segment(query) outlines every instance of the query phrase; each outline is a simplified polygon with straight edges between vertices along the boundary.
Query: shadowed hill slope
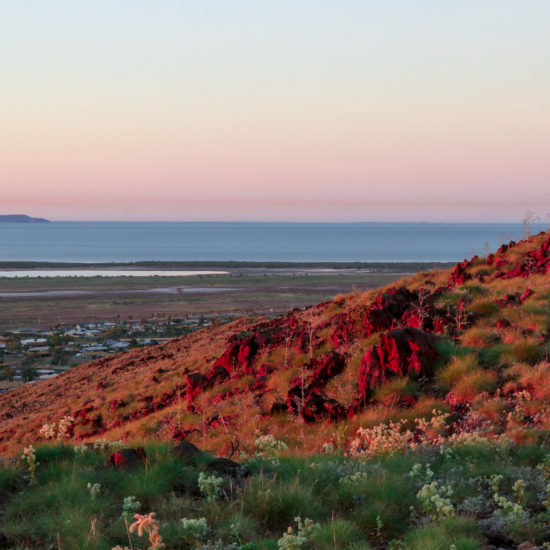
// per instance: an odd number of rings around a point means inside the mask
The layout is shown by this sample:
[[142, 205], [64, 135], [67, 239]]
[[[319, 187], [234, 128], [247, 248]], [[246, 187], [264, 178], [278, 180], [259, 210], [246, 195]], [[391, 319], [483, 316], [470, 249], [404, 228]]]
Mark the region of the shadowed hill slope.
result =
[[[156, 347], [127, 352], [72, 369], [53, 379], [32, 383], [0, 396], [0, 453], [8, 454], [37, 439], [44, 424], [54, 424], [68, 415], [67, 439], [88, 443], [101, 438], [131, 440], [153, 439], [180, 440], [187, 437], [223, 454], [250, 446], [258, 433], [271, 433], [286, 440], [292, 450], [315, 451], [328, 442], [339, 444], [359, 428], [389, 421], [429, 416], [434, 409], [449, 412], [455, 423], [476, 422], [495, 437], [503, 433], [518, 439], [542, 437], [550, 425], [550, 366], [548, 360], [550, 333], [550, 235], [546, 233], [504, 246], [486, 258], [472, 258], [456, 265], [454, 269], [417, 274], [388, 288], [344, 296], [270, 320], [239, 320], [224, 326], [207, 328]], [[515, 425], [508, 418], [522, 405]]]

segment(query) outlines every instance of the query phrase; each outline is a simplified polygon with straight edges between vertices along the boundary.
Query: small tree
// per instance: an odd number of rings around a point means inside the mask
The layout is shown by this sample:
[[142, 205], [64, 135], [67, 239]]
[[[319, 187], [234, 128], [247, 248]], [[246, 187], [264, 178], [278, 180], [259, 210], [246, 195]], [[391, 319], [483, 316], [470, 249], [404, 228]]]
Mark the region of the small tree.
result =
[[38, 374], [36, 369], [34, 366], [30, 365], [25, 365], [21, 370], [21, 377], [22, 377], [24, 381], [28, 382], [34, 380], [38, 378]]
[[9, 366], [5, 366], [0, 373], [0, 379], [4, 380], [13, 381], [15, 374], [15, 370], [13, 367]]

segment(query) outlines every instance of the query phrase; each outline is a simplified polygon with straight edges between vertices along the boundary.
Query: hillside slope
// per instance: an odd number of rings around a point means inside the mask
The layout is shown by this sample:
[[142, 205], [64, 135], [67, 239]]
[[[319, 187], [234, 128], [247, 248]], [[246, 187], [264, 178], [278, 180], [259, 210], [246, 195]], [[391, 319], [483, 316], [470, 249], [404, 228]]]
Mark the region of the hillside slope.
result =
[[286, 441], [293, 451], [318, 451], [323, 444], [348, 445], [359, 427], [368, 428], [389, 420], [407, 422], [447, 411], [447, 436], [459, 431], [491, 437], [507, 436], [523, 440], [543, 437], [550, 424], [550, 366], [548, 359], [550, 332], [550, 233], [502, 246], [495, 254], [462, 262], [453, 269], [419, 274], [387, 288], [337, 297], [332, 301], [270, 320], [239, 320], [228, 325], [207, 328], [156, 347], [127, 352], [77, 367], [51, 380], [32, 383], [0, 396], [0, 454], [9, 454], [38, 439], [43, 424], [55, 424], [68, 415], [67, 440], [86, 442], [103, 438], [129, 441], [149, 439], [179, 440], [186, 437], [222, 454], [250, 446], [259, 433], [270, 433]]

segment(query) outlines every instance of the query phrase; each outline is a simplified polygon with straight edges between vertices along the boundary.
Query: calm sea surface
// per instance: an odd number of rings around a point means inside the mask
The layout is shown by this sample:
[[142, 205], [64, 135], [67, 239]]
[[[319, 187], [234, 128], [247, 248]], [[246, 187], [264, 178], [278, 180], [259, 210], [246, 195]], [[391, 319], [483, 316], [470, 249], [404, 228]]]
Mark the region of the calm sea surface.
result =
[[[507, 240], [521, 238], [524, 228], [522, 224], [355, 223], [292, 223], [114, 222], [55, 222], [48, 224], [24, 224], [0, 223], [0, 261], [102, 262], [151, 260], [178, 261], [234, 260], [241, 261], [458, 261], [475, 253], [483, 255], [487, 243], [492, 251]], [[539, 231], [547, 228], [538, 226], [531, 229]]]

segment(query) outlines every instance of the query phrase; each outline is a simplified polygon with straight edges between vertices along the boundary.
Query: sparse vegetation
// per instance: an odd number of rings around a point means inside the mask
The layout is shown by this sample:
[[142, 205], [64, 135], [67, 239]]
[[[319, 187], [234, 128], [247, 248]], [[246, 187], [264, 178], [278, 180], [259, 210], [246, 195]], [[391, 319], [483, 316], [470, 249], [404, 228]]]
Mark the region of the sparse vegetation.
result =
[[[51, 381], [31, 384], [27, 392], [15, 389], [0, 397], [0, 452], [19, 458], [0, 467], [0, 541], [8, 548], [109, 549], [113, 548], [294, 549], [484, 549], [493, 546], [512, 550], [525, 541], [541, 547], [550, 537], [550, 381], [548, 360], [550, 335], [550, 237], [540, 235], [499, 252], [499, 257], [463, 262], [450, 272], [424, 273], [400, 282], [402, 286], [338, 296], [335, 300], [273, 319], [237, 320], [226, 325], [214, 325], [158, 347], [137, 350], [73, 369]], [[185, 455], [175, 453], [172, 444], [193, 441], [224, 459], [188, 447]]]
[[[58, 545], [68, 549], [110, 549], [114, 547], [263, 549], [314, 548], [441, 548], [443, 543], [463, 549], [481, 549], [494, 537], [507, 537], [515, 546], [527, 539], [538, 545], [548, 538], [549, 452], [538, 445], [517, 446], [503, 441], [485, 444], [457, 443], [447, 447], [432, 446], [403, 449], [399, 456], [384, 453], [361, 459], [343, 456], [283, 457], [279, 464], [254, 458], [247, 463], [253, 472], [249, 480], [216, 500], [204, 499], [197, 490], [197, 480], [203, 472], [201, 464], [177, 458], [166, 445], [147, 447], [148, 462], [132, 470], [104, 468], [106, 454], [100, 450], [70, 454], [67, 445], [41, 446], [36, 449], [38, 463], [35, 482], [30, 486], [22, 464], [0, 470], [0, 488], [4, 509], [1, 531], [6, 548], [47, 548]], [[140, 492], [140, 498], [126, 496], [130, 486]], [[90, 499], [90, 488], [100, 487]], [[146, 482], [148, 490], [138, 489]]]

